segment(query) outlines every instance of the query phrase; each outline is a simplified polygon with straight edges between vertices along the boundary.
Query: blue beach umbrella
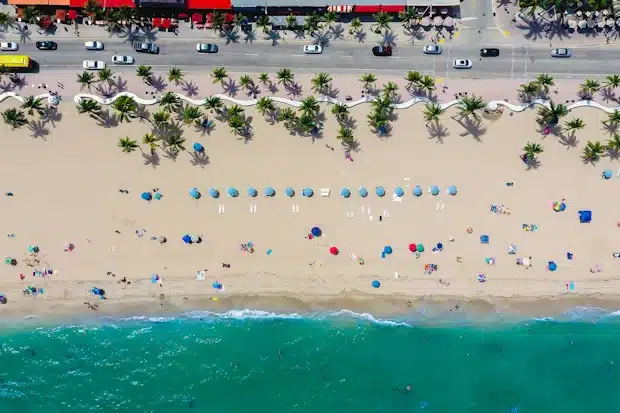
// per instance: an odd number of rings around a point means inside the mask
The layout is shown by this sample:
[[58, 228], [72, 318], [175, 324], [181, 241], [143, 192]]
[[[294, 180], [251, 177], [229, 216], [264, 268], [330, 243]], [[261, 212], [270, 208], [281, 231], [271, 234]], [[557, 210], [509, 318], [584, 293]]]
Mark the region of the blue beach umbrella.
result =
[[218, 290], [222, 289], [222, 284], [220, 282], [216, 281], [214, 283], [213, 281], [212, 287]]
[[396, 195], [398, 197], [402, 197], [404, 194], [404, 190], [399, 186], [394, 189], [394, 195]]
[[192, 198], [196, 199], [198, 199], [202, 196], [201, 195], [197, 188], [192, 188], [189, 192], [189, 194]]
[[351, 192], [350, 189], [345, 187], [340, 190], [340, 195], [345, 198], [349, 198], [351, 196]]
[[388, 255], [392, 254], [393, 250], [391, 246], [387, 245], [386, 245], [383, 250], [383, 252], [387, 255]]
[[422, 188], [420, 186], [416, 186], [413, 190], [413, 195], [417, 197], [421, 196], [423, 193]]
[[359, 189], [359, 195], [364, 198], [368, 196], [368, 192], [366, 188], [363, 186], [362, 185]]
[[457, 190], [456, 186], [452, 185], [450, 187], [449, 185], [448, 191], [449, 195], [451, 195], [453, 196], [457, 194]]
[[150, 192], [144, 192], [141, 194], [141, 198], [146, 201], [148, 201], [152, 200], [152, 196]]
[[433, 196], [437, 196], [439, 193], [440, 192], [438, 186], [434, 185], [431, 188], [431, 193]]
[[295, 190], [291, 187], [287, 187], [286, 189], [285, 187], [284, 194], [288, 197], [294, 197], [295, 195]]
[[313, 227], [311, 230], [311, 235], [312, 233], [313, 237], [320, 237], [322, 234], [322, 230], [318, 227]]
[[193, 144], [193, 150], [196, 152], [203, 152], [204, 150], [204, 149], [203, 145], [197, 142]]
[[185, 244], [189, 244], [193, 241], [191, 241], [191, 236], [189, 234], [185, 234], [182, 238], [182, 239]]
[[314, 193], [313, 192], [312, 188], [307, 187], [303, 189], [302, 194], [305, 197], [312, 197]]
[[208, 194], [213, 198], [219, 198], [219, 192], [215, 187], [214, 189], [213, 187], [209, 189]]
[[258, 194], [257, 190], [253, 187], [250, 186], [247, 191], [249, 196], [252, 197], [256, 197]]
[[276, 193], [274, 188], [270, 186], [269, 186], [265, 189], [264, 194], [264, 195], [268, 197], [272, 197], [275, 196]]
[[375, 191], [377, 196], [381, 197], [385, 196], [385, 189], [381, 186], [377, 186]]
[[608, 169], [604, 171], [602, 175], [604, 179], [609, 179], [611, 178], [613, 174], [611, 170]]
[[380, 282], [377, 280], [373, 280], [371, 284], [373, 288], [379, 288], [380, 286]]
[[548, 263], [548, 267], [549, 271], [555, 271], [557, 268], [557, 264], [555, 262], [551, 261], [549, 262]]
[[233, 187], [229, 187], [227, 190], [227, 195], [230, 197], [238, 197], [239, 195], [239, 191], [235, 188]]

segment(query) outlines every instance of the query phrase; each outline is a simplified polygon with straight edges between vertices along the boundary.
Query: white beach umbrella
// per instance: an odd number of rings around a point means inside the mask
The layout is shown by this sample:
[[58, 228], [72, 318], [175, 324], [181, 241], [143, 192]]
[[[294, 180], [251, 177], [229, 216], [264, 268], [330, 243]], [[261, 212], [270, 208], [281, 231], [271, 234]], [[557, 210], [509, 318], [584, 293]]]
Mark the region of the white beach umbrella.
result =
[[423, 17], [421, 21], [421, 25], [424, 26], [429, 26], [431, 25], [431, 21], [430, 18], [426, 17]]
[[585, 28], [587, 24], [588, 23], [584, 20], [579, 20], [578, 23], [578, 27], [581, 29]]
[[602, 14], [605, 16], [609, 15], [609, 10], [605, 9], [603, 11], [602, 9]]
[[614, 19], [610, 18], [609, 17], [606, 21], [606, 25], [609, 27], [613, 27], [615, 24], [615, 23]]
[[599, 20], [597, 23], [597, 27], [601, 29], [603, 29], [605, 26], [605, 21], [603, 20]]
[[587, 22], [587, 27], [591, 29], [595, 27], [596, 26], [596, 22], [592, 19], [588, 19]]
[[592, 13], [590, 11], [586, 11], [586, 14], [585, 12], [586, 17], [591, 17]]
[[620, 26], [620, 18], [616, 19], [616, 25], [619, 26]]
[[446, 27], [453, 27], [454, 23], [453, 18], [448, 16], [448, 17], [445, 18], [443, 24]]
[[443, 25], [443, 18], [439, 16], [436, 16], [433, 20], [433, 25], [438, 27]]
[[582, 11], [578, 10], [576, 14], [579, 18], [580, 17], [583, 15]]
[[578, 24], [577, 20], [574, 19], [570, 19], [568, 22], [568, 25], [571, 29], [575, 29], [576, 28]]

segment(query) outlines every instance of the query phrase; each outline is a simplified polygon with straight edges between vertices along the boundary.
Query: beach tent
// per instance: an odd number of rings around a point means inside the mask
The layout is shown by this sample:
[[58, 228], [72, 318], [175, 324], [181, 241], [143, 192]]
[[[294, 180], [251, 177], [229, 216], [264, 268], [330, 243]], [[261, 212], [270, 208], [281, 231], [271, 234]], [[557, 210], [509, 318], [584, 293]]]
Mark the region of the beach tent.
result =
[[229, 187], [227, 190], [227, 195], [230, 197], [238, 197], [239, 195], [239, 191], [235, 188], [233, 187]]
[[339, 251], [337, 247], [333, 246], [331, 247], [330, 247], [329, 251], [331, 255], [338, 255], [339, 253]]
[[284, 190], [284, 194], [288, 197], [293, 197], [295, 196], [295, 192], [293, 188], [289, 187], [288, 187]]
[[311, 188], [308, 187], [303, 189], [302, 194], [305, 197], [312, 197], [314, 193], [312, 188]]
[[214, 189], [213, 187], [209, 189], [208, 194], [213, 198], [219, 198], [219, 192], [215, 187]]
[[189, 194], [192, 198], [196, 199], [198, 199], [202, 196], [201, 195], [197, 188], [192, 188], [189, 192]]
[[272, 187], [270, 186], [266, 188], [264, 192], [264, 195], [268, 197], [272, 197], [275, 196], [275, 189]]
[[215, 281], [214, 283], [213, 281], [212, 287], [215, 289], [220, 290], [222, 289], [222, 285], [219, 281]]
[[183, 242], [187, 244], [189, 244], [193, 241], [191, 241], [191, 236], [189, 234], [185, 234], [182, 238]]
[[580, 224], [581, 223], [587, 223], [591, 222], [592, 218], [592, 214], [591, 210], [580, 210], [579, 212], [578, 210]]
[[385, 189], [381, 186], [377, 186], [375, 191], [377, 196], [381, 197], [385, 196]]
[[144, 192], [141, 194], [141, 198], [146, 201], [148, 201], [152, 200], [152, 196], [150, 192]]
[[257, 190], [253, 187], [251, 185], [248, 189], [248, 195], [251, 197], [256, 197], [258, 194]]
[[373, 280], [371, 284], [373, 288], [379, 288], [380, 286], [380, 282], [377, 280]]
[[448, 194], [453, 196], [457, 194], [457, 190], [456, 186], [452, 185], [448, 187]]
[[417, 197], [421, 196], [423, 192], [421, 187], [420, 186], [416, 186], [413, 190], [413, 195]]
[[404, 189], [403, 191], [402, 187], [399, 186], [394, 189], [394, 195], [398, 197], [402, 197], [404, 194]]
[[363, 186], [362, 185], [359, 189], [359, 195], [364, 198], [368, 196], [368, 192], [366, 188]]
[[487, 235], [481, 235], [480, 238], [480, 243], [483, 244], [488, 244], [489, 242], [489, 236]]
[[311, 233], [313, 237], [320, 237], [322, 234], [322, 230], [318, 227], [314, 227], [311, 229]]
[[203, 152], [204, 150], [204, 148], [202, 144], [196, 142], [196, 143], [193, 144], [193, 150], [196, 152]]
[[430, 188], [430, 191], [433, 196], [437, 196], [439, 193], [440, 192], [438, 186], [434, 185]]
[[345, 187], [340, 190], [340, 195], [345, 198], [349, 198], [351, 196], [351, 192], [350, 189]]

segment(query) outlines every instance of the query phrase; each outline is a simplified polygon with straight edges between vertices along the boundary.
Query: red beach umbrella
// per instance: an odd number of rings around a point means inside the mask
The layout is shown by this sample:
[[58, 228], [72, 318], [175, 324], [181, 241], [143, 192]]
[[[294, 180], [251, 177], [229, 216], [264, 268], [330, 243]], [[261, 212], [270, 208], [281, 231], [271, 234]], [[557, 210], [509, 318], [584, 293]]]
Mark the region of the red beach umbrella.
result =
[[415, 244], [409, 244], [409, 250], [412, 252], [416, 252], [417, 250], [417, 245]]
[[339, 251], [337, 247], [333, 246], [329, 248], [331, 249], [329, 250], [330, 254], [334, 255], [338, 255], [339, 253]]

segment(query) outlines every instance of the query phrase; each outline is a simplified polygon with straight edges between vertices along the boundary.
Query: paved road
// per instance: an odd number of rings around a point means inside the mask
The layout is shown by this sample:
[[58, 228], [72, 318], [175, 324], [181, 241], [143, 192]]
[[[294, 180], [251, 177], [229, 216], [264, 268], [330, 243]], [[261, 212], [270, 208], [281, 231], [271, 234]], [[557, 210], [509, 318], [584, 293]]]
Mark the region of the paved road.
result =
[[[530, 79], [538, 73], [548, 73], [557, 77], [592, 78], [618, 73], [618, 62], [620, 58], [620, 50], [605, 48], [574, 48], [571, 59], [552, 59], [548, 48], [527, 48], [509, 45], [496, 45], [500, 50], [500, 57], [480, 59], [478, 47], [462, 45], [445, 46], [442, 56], [428, 56], [421, 53], [421, 45], [396, 48], [393, 56], [389, 58], [371, 56], [371, 45], [346, 43], [335, 43], [319, 55], [303, 55], [299, 44], [285, 45], [274, 47], [267, 44], [246, 44], [220, 45], [220, 53], [212, 55], [200, 55], [195, 52], [195, 42], [179, 40], [159, 42], [161, 53], [157, 56], [134, 53], [128, 43], [115, 39], [106, 39], [104, 52], [90, 52], [83, 49], [84, 39], [59, 41], [59, 49], [55, 51], [38, 51], [33, 44], [20, 45], [20, 53], [28, 54], [38, 61], [42, 71], [80, 72], [83, 59], [102, 60], [110, 64], [112, 54], [130, 54], [136, 57], [137, 65], [132, 67], [114, 66], [116, 72], [134, 71], [138, 64], [151, 65], [156, 70], [166, 70], [174, 65], [190, 72], [209, 72], [213, 66], [222, 66], [231, 71], [272, 71], [284, 67], [294, 68], [298, 72], [328, 71], [332, 73], [353, 72], [400, 72], [415, 70], [445, 78], [503, 78]], [[473, 68], [469, 70], [456, 70], [452, 68], [452, 60], [457, 59], [473, 59]]]

